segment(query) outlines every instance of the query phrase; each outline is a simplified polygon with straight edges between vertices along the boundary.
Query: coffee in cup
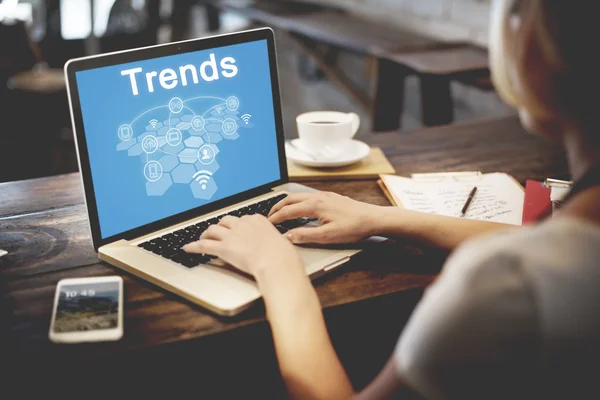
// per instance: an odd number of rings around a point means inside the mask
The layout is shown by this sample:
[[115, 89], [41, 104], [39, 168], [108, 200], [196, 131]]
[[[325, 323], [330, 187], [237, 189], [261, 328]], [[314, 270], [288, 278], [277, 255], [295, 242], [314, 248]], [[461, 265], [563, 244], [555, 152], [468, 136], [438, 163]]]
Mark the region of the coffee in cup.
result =
[[340, 149], [350, 142], [357, 132], [360, 125], [360, 117], [354, 113], [348, 113], [329, 111], [318, 111], [305, 113], [300, 115], [296, 118], [299, 136], [302, 145], [308, 149], [317, 151], [326, 148]]

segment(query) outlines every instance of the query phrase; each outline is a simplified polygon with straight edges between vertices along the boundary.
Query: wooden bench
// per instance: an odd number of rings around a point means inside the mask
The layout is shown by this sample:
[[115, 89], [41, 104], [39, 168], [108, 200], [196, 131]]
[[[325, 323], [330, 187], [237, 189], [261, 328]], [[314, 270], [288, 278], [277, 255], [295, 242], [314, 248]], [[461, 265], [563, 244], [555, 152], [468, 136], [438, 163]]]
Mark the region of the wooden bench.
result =
[[447, 48], [433, 50], [413, 52], [394, 52], [380, 53], [378, 58], [377, 77], [372, 108], [374, 126], [373, 131], [383, 131], [399, 129], [404, 100], [404, 83], [406, 77], [416, 74], [419, 78], [421, 89], [421, 120], [425, 126], [443, 125], [453, 122], [453, 116], [454, 104], [451, 92], [451, 82], [456, 81], [485, 90], [491, 90], [492, 86], [489, 77], [488, 57], [486, 51], [477, 47], [467, 44], [457, 44]]
[[439, 47], [441, 42], [408, 31], [383, 25], [337, 9], [309, 3], [295, 2], [278, 2], [256, 1], [251, 3], [232, 0], [227, 0], [216, 3], [221, 9], [234, 12], [261, 23], [273, 26], [288, 32], [304, 36], [313, 40], [332, 45], [342, 49], [360, 54], [373, 54], [383, 51], [408, 51]]
[[[384, 131], [397, 130], [400, 126], [400, 116], [403, 110], [404, 80], [407, 76], [416, 74], [421, 78], [423, 106], [422, 119], [425, 126], [445, 124], [452, 121], [453, 105], [449, 89], [451, 80], [472, 75], [476, 71], [485, 77], [487, 66], [486, 55], [469, 45], [461, 43], [446, 43], [399, 28], [381, 24], [341, 10], [310, 3], [286, 1], [278, 2], [225, 0], [214, 4], [223, 11], [234, 12], [259, 23], [286, 31], [297, 40], [305, 54], [331, 82], [345, 90], [364, 107], [372, 111], [373, 131]], [[376, 90], [372, 96], [360, 89], [350, 80], [336, 63], [339, 49], [379, 60], [376, 75]]]

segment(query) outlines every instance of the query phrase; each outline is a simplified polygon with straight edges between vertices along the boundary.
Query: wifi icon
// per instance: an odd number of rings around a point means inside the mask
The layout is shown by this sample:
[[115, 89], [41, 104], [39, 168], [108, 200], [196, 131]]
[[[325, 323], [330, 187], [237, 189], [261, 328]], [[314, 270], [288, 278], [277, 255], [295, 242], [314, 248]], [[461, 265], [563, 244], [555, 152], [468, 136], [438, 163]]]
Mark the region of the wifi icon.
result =
[[159, 121], [155, 119], [153, 119], [149, 121], [150, 124], [152, 128], [156, 128], [157, 125]]
[[205, 190], [207, 186], [206, 185], [213, 175], [212, 172], [205, 170], [201, 170], [194, 174], [193, 177], [201, 186], [203, 190]]
[[249, 122], [252, 116], [253, 115], [247, 114], [245, 114], [241, 116], [241, 118], [244, 122], [247, 125]]

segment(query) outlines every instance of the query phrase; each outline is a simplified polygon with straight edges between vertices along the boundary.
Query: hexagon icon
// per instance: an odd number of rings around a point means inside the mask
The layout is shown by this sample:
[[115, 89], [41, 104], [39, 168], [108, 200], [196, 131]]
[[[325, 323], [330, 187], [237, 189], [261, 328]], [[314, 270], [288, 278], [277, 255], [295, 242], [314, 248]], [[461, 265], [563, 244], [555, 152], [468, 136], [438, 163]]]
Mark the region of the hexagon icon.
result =
[[213, 176], [211, 178], [201, 182], [196, 182], [194, 179], [191, 183], [190, 186], [193, 196], [198, 199], [209, 200], [212, 198], [218, 189], [218, 188]]
[[178, 164], [179, 166], [179, 161], [177, 157], [173, 155], [164, 155], [163, 157], [159, 159], [160, 164], [163, 166], [163, 171], [166, 172], [171, 172]]
[[138, 156], [144, 153], [141, 143], [136, 143], [135, 145], [128, 150], [128, 156]]
[[228, 135], [224, 135], [223, 138], [227, 140], [236, 140], [240, 138], [240, 136], [236, 131], [235, 133]]
[[189, 122], [180, 122], [174, 127], [176, 128], [180, 130], [180, 131], [187, 130], [191, 128], [191, 123]]
[[162, 128], [158, 129], [157, 134], [157, 135], [161, 136], [165, 136], [166, 134], [171, 128], [168, 127], [170, 126], [162, 126]]
[[197, 136], [193, 136], [185, 140], [185, 146], [191, 148], [199, 148], [204, 144], [204, 140], [201, 137]]
[[167, 143], [166, 137], [164, 136], [158, 136], [160, 137], [156, 137], [156, 138], [158, 142], [159, 148], [162, 147], [164, 147]]
[[193, 129], [189, 129], [187, 132], [188, 132], [190, 136], [195, 136], [199, 137], [204, 135], [207, 132], [203, 131], [205, 130], [197, 131]]
[[193, 165], [189, 164], [179, 164], [171, 173], [171, 174], [175, 183], [179, 183], [186, 184], [191, 182], [196, 171]]
[[178, 154], [179, 161], [182, 163], [189, 164], [194, 164], [197, 160], [198, 162], [198, 149], [192, 148], [187, 148], [183, 150]]
[[176, 146], [167, 146], [163, 149], [163, 153], [176, 156], [177, 155], [185, 148], [183, 144], [183, 141]]
[[215, 155], [218, 155], [220, 151], [220, 149], [214, 144], [210, 144], [211, 146], [215, 151]]
[[198, 161], [194, 164], [195, 169], [199, 172], [200, 171], [208, 171], [214, 174], [219, 170], [220, 166], [217, 160], [208, 165], [205, 165]]
[[204, 136], [205, 143], [206, 142], [214, 144], [221, 142], [223, 139], [223, 138], [219, 133], [213, 132], [207, 132]]
[[116, 150], [118, 151], [122, 151], [127, 150], [136, 144], [136, 141], [132, 140], [128, 140], [130, 141], [121, 142], [117, 145]]
[[208, 132], [212, 132], [219, 133], [222, 131], [223, 123], [215, 119], [208, 119], [207, 121], [206, 119], [205, 130]]
[[146, 191], [148, 196], [161, 196], [171, 187], [173, 183], [169, 174], [163, 173], [162, 177], [158, 181], [154, 182], [146, 182]]
[[166, 120], [162, 123], [166, 126], [170, 127], [174, 127], [180, 122], [181, 122], [179, 118], [171, 118]]

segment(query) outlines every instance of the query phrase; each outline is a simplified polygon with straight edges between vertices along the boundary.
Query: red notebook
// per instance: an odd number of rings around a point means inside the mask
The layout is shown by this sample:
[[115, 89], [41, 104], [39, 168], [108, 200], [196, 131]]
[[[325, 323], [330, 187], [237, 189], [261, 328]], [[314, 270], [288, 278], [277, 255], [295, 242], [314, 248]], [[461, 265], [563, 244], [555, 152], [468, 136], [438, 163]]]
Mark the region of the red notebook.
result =
[[531, 180], [527, 180], [526, 183], [524, 203], [523, 214], [523, 224], [531, 223], [540, 220], [549, 216], [552, 214], [551, 189], [545, 186], [544, 183]]

